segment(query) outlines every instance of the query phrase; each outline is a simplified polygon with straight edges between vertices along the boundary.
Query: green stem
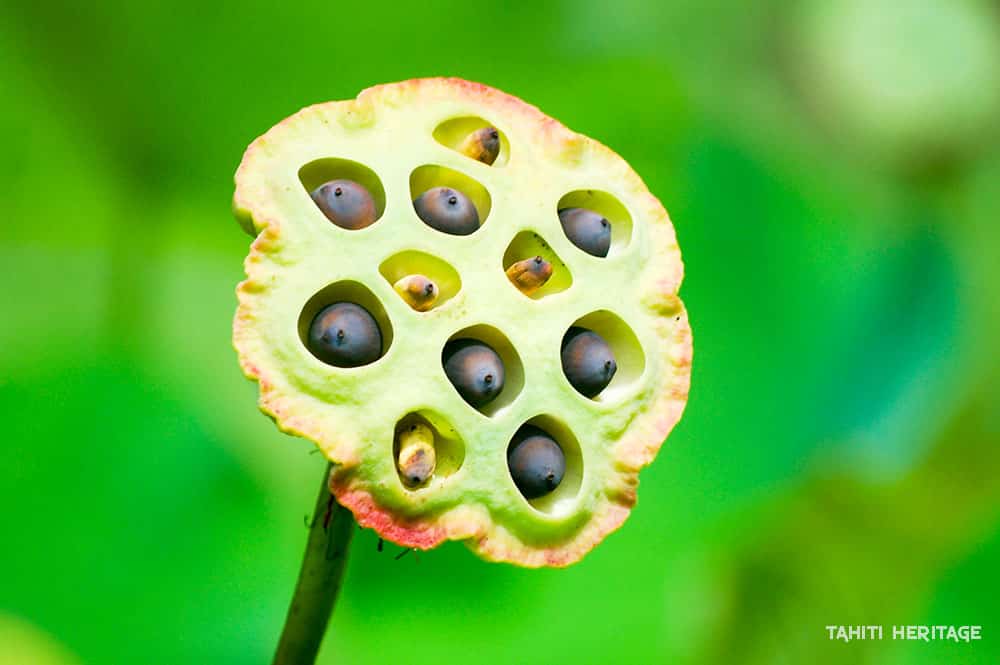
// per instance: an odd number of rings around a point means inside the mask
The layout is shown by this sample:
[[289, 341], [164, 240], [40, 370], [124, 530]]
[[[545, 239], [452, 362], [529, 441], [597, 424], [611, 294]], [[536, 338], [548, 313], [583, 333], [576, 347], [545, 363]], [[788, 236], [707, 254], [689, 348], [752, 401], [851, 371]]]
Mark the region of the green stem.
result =
[[274, 660], [274, 665], [310, 665], [314, 663], [340, 589], [350, 544], [354, 530], [353, 514], [330, 497], [327, 480], [332, 466], [328, 465], [324, 474], [314, 510], [306, 549], [297, 584]]

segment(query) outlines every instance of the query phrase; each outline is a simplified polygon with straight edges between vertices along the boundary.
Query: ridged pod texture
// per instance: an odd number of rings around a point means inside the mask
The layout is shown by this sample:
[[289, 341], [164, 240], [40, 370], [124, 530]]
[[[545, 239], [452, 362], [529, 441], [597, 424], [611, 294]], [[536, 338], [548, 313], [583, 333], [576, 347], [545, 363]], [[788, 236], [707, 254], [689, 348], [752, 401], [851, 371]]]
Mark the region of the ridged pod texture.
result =
[[[237, 171], [234, 211], [242, 226], [255, 237], [245, 262], [246, 278], [239, 286], [233, 338], [244, 373], [260, 383], [260, 407], [285, 432], [312, 440], [334, 465], [330, 489], [361, 525], [400, 545], [428, 550], [448, 539], [462, 540], [483, 558], [529, 566], [565, 566], [578, 560], [625, 520], [635, 502], [639, 470], [651, 462], [684, 409], [688, 394], [692, 348], [688, 317], [678, 294], [684, 268], [668, 213], [623, 159], [600, 143], [571, 131], [536, 108], [498, 90], [457, 79], [434, 78], [383, 85], [364, 90], [357, 99], [312, 105], [279, 123], [249, 146]], [[383, 356], [363, 367], [339, 368], [323, 363], [306, 348], [303, 331], [319, 308], [346, 299], [370, 310], [382, 326]], [[485, 408], [471, 407], [448, 381], [440, 360], [447, 341], [465, 337], [483, 340], [503, 357], [507, 377], [502, 394]], [[516, 488], [507, 465], [507, 448], [514, 434], [524, 424], [539, 426], [558, 441], [566, 456], [566, 474], [555, 492], [529, 501]], [[573, 325], [595, 330], [612, 345], [619, 367], [610, 385], [592, 400], [575, 391], [562, 372], [559, 345]], [[372, 192], [379, 213], [376, 223], [356, 231], [329, 222], [310, 197], [310, 189], [337, 177], [358, 181]], [[458, 188], [475, 202], [482, 226], [466, 237], [432, 229], [417, 216], [412, 201], [434, 185]], [[437, 463], [433, 476], [420, 487], [407, 487], [396, 469], [399, 429], [414, 421], [429, 425], [436, 434]], [[557, 211], [569, 207], [591, 208], [611, 221], [614, 240], [606, 258], [585, 254], [565, 236]], [[528, 297], [504, 273], [516, 261], [537, 255], [552, 261], [555, 270], [545, 288]], [[442, 294], [429, 311], [416, 311], [392, 287], [411, 272], [435, 280]], [[490, 125], [500, 131], [501, 149], [494, 164], [479, 162], [458, 149], [469, 133]]]

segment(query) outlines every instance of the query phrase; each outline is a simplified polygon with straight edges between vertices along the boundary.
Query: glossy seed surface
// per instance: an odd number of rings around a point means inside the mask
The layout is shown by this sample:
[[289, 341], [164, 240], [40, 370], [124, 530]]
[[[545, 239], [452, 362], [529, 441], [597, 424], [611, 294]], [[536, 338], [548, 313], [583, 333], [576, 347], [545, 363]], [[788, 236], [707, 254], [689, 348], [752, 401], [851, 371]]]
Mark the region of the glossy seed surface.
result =
[[338, 302], [323, 308], [314, 318], [310, 326], [307, 346], [314, 355], [325, 363], [339, 367], [350, 368], [369, 364], [381, 357], [382, 337], [380, 329], [374, 318], [366, 309], [354, 303], [346, 302]]
[[479, 216], [476, 207], [468, 197], [458, 190], [448, 187], [435, 187], [421, 194], [414, 202], [414, 209], [422, 221], [436, 230], [453, 235], [468, 235], [474, 233], [479, 227]]
[[526, 425], [521, 427], [515, 435], [508, 450], [508, 465], [515, 484], [524, 496], [529, 499], [541, 497], [551, 492], [559, 486], [565, 473], [565, 456], [561, 447], [546, 431], [534, 426]]
[[394, 289], [407, 304], [416, 311], [423, 312], [431, 310], [439, 297], [439, 290], [435, 282], [422, 274], [411, 274], [400, 279], [393, 285]]
[[376, 209], [374, 201], [368, 190], [361, 185], [351, 180], [339, 179], [324, 183], [311, 192], [311, 197], [318, 207], [331, 222], [340, 227], [351, 230], [356, 230], [364, 228], [376, 222]]
[[498, 129], [488, 126], [471, 133], [463, 142], [459, 149], [463, 154], [491, 166], [498, 157], [500, 149], [500, 139]]
[[551, 263], [540, 256], [519, 261], [513, 264], [506, 270], [506, 274], [512, 283], [527, 296], [539, 290], [549, 279], [554, 271]]
[[462, 397], [472, 406], [478, 408], [486, 405], [498, 396], [503, 389], [505, 378], [503, 362], [497, 353], [488, 345], [477, 340], [467, 339], [452, 340], [445, 346], [442, 356], [444, 368], [446, 375]]
[[559, 218], [567, 238], [580, 249], [594, 256], [602, 258], [606, 257], [609, 251], [611, 242], [611, 225], [609, 221], [597, 212], [583, 208], [565, 208], [558, 211]]
[[593, 331], [578, 327], [571, 327], [564, 337], [561, 350], [561, 361], [564, 374], [575, 389], [586, 397], [593, 397], [600, 393], [610, 382], [617, 370], [617, 365], [611, 348], [603, 338]]

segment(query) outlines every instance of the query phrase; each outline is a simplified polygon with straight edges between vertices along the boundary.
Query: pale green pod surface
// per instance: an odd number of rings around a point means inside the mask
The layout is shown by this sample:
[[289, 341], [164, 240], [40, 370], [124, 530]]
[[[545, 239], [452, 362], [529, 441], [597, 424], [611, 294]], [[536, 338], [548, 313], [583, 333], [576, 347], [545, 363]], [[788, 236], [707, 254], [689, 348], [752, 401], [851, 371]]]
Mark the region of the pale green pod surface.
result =
[[[462, 540], [483, 558], [531, 566], [565, 566], [578, 560], [625, 520], [636, 500], [639, 469], [650, 463], [682, 412], [688, 396], [692, 347], [686, 310], [677, 295], [684, 270], [668, 213], [623, 159], [599, 143], [571, 131], [536, 108], [492, 88], [456, 79], [420, 79], [366, 89], [354, 100], [317, 104], [286, 118], [250, 145], [236, 174], [235, 213], [242, 226], [255, 237], [245, 264], [247, 278], [239, 286], [233, 339], [245, 374], [260, 383], [260, 406], [285, 432], [311, 439], [335, 466], [330, 488], [362, 525], [403, 546], [428, 549], [448, 539]], [[323, 307], [342, 300], [357, 303], [372, 313], [382, 332], [382, 357], [362, 367], [340, 368], [323, 363], [305, 346], [311, 318]], [[507, 448], [516, 431], [527, 423], [542, 428], [557, 440], [567, 459], [564, 477], [554, 492], [528, 501], [518, 490], [507, 467]], [[504, 362], [505, 380], [499, 396], [477, 409], [462, 398], [444, 373], [441, 356], [448, 340], [475, 338], [494, 348]], [[559, 344], [573, 325], [594, 330], [610, 344], [619, 367], [611, 383], [593, 399], [577, 393], [562, 373]], [[377, 221], [355, 231], [333, 225], [315, 205], [309, 191], [332, 179], [348, 179], [367, 187], [376, 204]], [[413, 200], [435, 186], [459, 190], [476, 205], [481, 226], [469, 235], [450, 235], [428, 226], [414, 213]], [[418, 422], [433, 429], [436, 464], [432, 477], [417, 488], [408, 487], [397, 473], [398, 432]], [[607, 258], [592, 257], [572, 244], [563, 232], [557, 210], [569, 207], [592, 208], [612, 223], [612, 242]], [[551, 278], [529, 298], [504, 273], [514, 262], [541, 255], [554, 266]], [[415, 311], [392, 287], [408, 274], [425, 275], [439, 287], [439, 295], [429, 311]], [[458, 150], [470, 132], [489, 126], [499, 129], [501, 152], [492, 166], [472, 159]]]

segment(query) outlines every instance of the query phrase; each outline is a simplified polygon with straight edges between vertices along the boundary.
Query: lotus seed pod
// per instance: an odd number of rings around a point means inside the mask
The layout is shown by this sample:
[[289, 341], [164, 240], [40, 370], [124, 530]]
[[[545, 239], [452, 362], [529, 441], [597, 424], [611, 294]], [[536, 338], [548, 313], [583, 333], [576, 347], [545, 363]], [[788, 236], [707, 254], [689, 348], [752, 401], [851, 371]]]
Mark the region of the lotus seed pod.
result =
[[611, 348], [601, 336], [592, 331], [573, 326], [567, 333], [563, 341], [561, 351], [561, 360], [564, 374], [575, 389], [586, 397], [593, 397], [599, 394], [611, 381], [617, 370], [617, 364]]
[[[674, 229], [663, 207], [622, 159], [596, 141], [573, 132], [530, 105], [494, 89], [455, 79], [420, 79], [370, 88], [353, 100], [312, 105], [281, 122], [250, 145], [237, 172], [234, 210], [242, 226], [253, 234], [234, 323], [234, 341], [244, 373], [261, 384], [259, 406], [283, 431], [312, 441], [334, 465], [329, 488], [361, 525], [406, 548], [430, 549], [447, 540], [463, 541], [482, 558], [525, 566], [566, 566], [580, 559], [626, 520], [635, 502], [640, 470], [652, 461], [685, 407], [690, 378], [691, 338], [686, 311], [678, 295], [683, 268]], [[326, 307], [348, 302], [366, 310], [381, 332], [377, 362], [346, 368], [317, 359], [311, 328]], [[618, 367], [613, 380], [593, 399], [583, 399], [563, 376], [562, 342], [571, 327], [591, 331], [606, 342]], [[489, 346], [503, 368], [502, 388], [477, 408], [464, 399], [444, 367], [459, 339]], [[374, 196], [380, 220], [360, 233], [342, 231], [318, 214], [309, 193], [334, 179], [360, 183]], [[614, 247], [605, 260], [594, 260], [574, 244], [556, 210], [586, 208], [614, 224]], [[467, 133], [452, 136], [453, 127], [503, 127], [503, 168], [483, 168], [457, 151]], [[529, 299], [510, 285], [503, 256], [519, 261], [540, 254], [557, 268], [545, 286]], [[462, 193], [476, 212], [474, 223], [441, 224], [443, 217], [427, 214], [443, 201], [425, 197], [421, 204], [432, 224], [418, 220], [414, 200], [439, 188]], [[441, 292], [433, 309], [420, 315], [393, 286], [410, 274], [431, 277]], [[510, 448], [524, 428], [538, 428], [553, 444]], [[398, 436], [414, 423], [426, 424], [434, 436], [412, 443]], [[435, 450], [433, 471], [402, 451]]]
[[459, 149], [463, 154], [491, 166], [498, 157], [500, 149], [500, 139], [498, 130], [493, 127], [484, 127], [472, 133], [464, 140]]
[[428, 225], [442, 232], [454, 235], [468, 235], [474, 233], [479, 227], [480, 222], [478, 212], [470, 199], [463, 193], [455, 189], [441, 186], [433, 188], [420, 195], [413, 204], [418, 216]]
[[557, 211], [567, 238], [575, 245], [587, 253], [601, 258], [606, 257], [610, 248], [611, 238], [611, 224], [601, 215], [591, 210], [580, 208], [568, 208]]
[[534, 293], [544, 285], [552, 275], [553, 268], [551, 263], [539, 256], [519, 261], [513, 264], [507, 269], [506, 273], [511, 282], [527, 295]]
[[367, 189], [355, 182], [344, 179], [338, 179], [324, 183], [311, 192], [311, 197], [319, 208], [331, 222], [345, 229], [356, 230], [367, 227], [376, 221], [376, 209], [373, 198]]
[[393, 289], [415, 310], [421, 312], [430, 310], [438, 298], [439, 290], [436, 284], [424, 275], [414, 274], [402, 278], [393, 284]]
[[421, 485], [429, 479], [435, 470], [436, 460], [433, 431], [426, 425], [417, 423], [403, 429], [399, 436], [398, 470], [405, 483], [410, 487], [415, 487]]
[[505, 372], [502, 360], [493, 348], [482, 342], [470, 339], [458, 339], [447, 344], [442, 355], [444, 369], [448, 378], [459, 393], [473, 407], [482, 407], [494, 400], [503, 389], [505, 381]]

